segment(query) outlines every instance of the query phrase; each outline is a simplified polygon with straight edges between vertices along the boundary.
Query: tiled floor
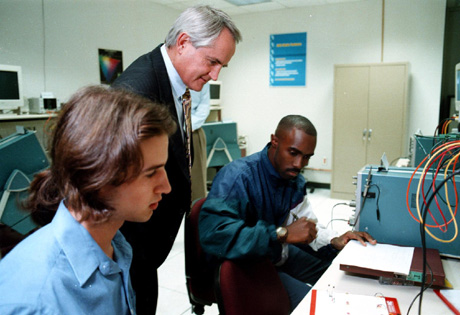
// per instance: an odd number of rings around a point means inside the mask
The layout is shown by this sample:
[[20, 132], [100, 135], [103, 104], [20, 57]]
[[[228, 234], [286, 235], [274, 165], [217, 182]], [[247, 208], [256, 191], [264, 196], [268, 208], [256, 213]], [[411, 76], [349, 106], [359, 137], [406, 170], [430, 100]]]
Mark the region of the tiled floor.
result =
[[[181, 228], [172, 250], [164, 264], [159, 269], [159, 296], [158, 301], [157, 314], [162, 315], [172, 315], [191, 314], [191, 307], [188, 298], [185, 282], [184, 248], [183, 235], [183, 229]], [[346, 221], [338, 221], [342, 219], [348, 220], [352, 212], [352, 208], [342, 203], [349, 203], [349, 199], [347, 201], [330, 198], [330, 191], [326, 189], [315, 189], [313, 193], [308, 194], [310, 202], [311, 202], [320, 224], [332, 226], [333, 229], [342, 233], [350, 229]], [[217, 305], [213, 305], [205, 308], [205, 315], [218, 315]], [[333, 214], [334, 221], [330, 223]]]

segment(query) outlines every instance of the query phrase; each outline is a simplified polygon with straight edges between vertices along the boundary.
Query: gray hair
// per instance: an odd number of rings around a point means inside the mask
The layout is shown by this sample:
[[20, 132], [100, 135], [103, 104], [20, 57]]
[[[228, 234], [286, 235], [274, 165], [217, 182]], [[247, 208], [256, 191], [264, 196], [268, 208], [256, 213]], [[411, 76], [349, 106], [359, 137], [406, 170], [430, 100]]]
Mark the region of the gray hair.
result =
[[190, 37], [192, 45], [196, 48], [210, 46], [225, 27], [231, 32], [236, 44], [242, 40], [242, 35], [227, 13], [215, 8], [205, 5], [207, 6], [196, 6], [186, 9], [176, 20], [166, 36], [165, 43], [168, 48], [175, 44], [179, 35], [184, 32], [188, 34]]
[[279, 123], [276, 130], [275, 135], [278, 137], [282, 131], [289, 131], [294, 128], [299, 129], [303, 131], [308, 135], [317, 137], [317, 133], [316, 129], [309, 119], [303, 116], [299, 115], [289, 115], [282, 118]]

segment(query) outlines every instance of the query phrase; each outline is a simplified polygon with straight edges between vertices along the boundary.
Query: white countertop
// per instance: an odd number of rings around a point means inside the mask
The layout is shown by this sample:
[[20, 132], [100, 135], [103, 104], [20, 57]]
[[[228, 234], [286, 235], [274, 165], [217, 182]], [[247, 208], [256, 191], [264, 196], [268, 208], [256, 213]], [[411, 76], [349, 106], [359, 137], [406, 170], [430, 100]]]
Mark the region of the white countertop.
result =
[[51, 113], [39, 114], [23, 114], [19, 115], [15, 114], [0, 114], [0, 121], [20, 120], [42, 119], [46, 119], [50, 117], [56, 117], [58, 113], [52, 112]]
[[[339, 269], [340, 263], [341, 255], [339, 254], [328, 269], [314, 286], [313, 289], [322, 290], [328, 290], [329, 286], [333, 286], [335, 292], [344, 293], [367, 295], [381, 294], [388, 297], [393, 297], [397, 298], [402, 314], [407, 314], [408, 307], [413, 299], [420, 291], [420, 287], [414, 286], [383, 285], [379, 283], [377, 279], [349, 275]], [[431, 289], [427, 289], [423, 295], [422, 314], [450, 315], [452, 312]], [[443, 259], [444, 270], [447, 278], [452, 284], [455, 289], [460, 289], [460, 260], [456, 259]], [[310, 309], [311, 291], [294, 310], [292, 315], [301, 315], [310, 314]], [[418, 299], [412, 307], [410, 314], [418, 314]]]

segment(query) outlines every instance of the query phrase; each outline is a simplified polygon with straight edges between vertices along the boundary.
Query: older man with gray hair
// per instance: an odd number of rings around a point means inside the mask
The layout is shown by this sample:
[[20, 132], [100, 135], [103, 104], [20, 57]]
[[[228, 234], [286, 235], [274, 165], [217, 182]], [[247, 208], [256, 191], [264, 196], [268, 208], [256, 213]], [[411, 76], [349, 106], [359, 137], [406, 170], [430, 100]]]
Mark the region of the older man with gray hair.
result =
[[185, 10], [176, 20], [166, 37], [165, 43], [160, 45], [150, 52], [140, 57], [129, 66], [114, 83], [112, 87], [130, 90], [168, 107], [179, 128], [169, 141], [169, 154], [166, 169], [173, 191], [163, 199], [149, 221], [145, 223], [129, 223], [124, 225], [121, 230], [133, 248], [134, 255], [131, 269], [132, 283], [137, 296], [137, 314], [155, 314], [158, 292], [157, 269], [165, 260], [171, 249], [185, 213], [189, 213], [191, 202], [191, 126], [188, 122], [189, 90], [200, 91], [208, 80], [216, 80], [222, 68], [227, 66], [235, 52], [236, 45], [242, 38], [240, 32], [229, 16], [223, 11], [207, 6], [196, 6]]

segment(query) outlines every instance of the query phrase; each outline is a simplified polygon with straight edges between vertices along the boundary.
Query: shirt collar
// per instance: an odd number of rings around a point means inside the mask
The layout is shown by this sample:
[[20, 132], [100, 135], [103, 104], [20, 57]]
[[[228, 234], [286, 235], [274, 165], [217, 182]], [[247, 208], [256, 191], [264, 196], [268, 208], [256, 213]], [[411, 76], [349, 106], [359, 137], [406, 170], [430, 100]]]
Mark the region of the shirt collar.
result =
[[[82, 287], [85, 283], [98, 268], [103, 275], [113, 274], [121, 272], [121, 270], [117, 263], [116, 263], [105, 254], [89, 233], [70, 213], [62, 200], [55, 215], [52, 222], [56, 238], [68, 260], [79, 282]], [[131, 258], [121, 254], [116, 250], [114, 245], [115, 256], [121, 256], [116, 259], [124, 265], [127, 263], [130, 264]], [[119, 239], [124, 237], [118, 231], [112, 243], [114, 244], [119, 243]]]
[[268, 154], [268, 149], [270, 148], [271, 144], [272, 143], [268, 143], [264, 148], [261, 153], [262, 164], [270, 176], [277, 180], [282, 179], [281, 177], [274, 167], [269, 159]]
[[173, 96], [177, 99], [182, 96], [185, 92], [186, 90], [186, 86], [184, 82], [182, 80], [177, 71], [173, 65], [171, 60], [166, 50], [166, 46], [162, 45], [160, 48], [161, 53], [166, 66], [167, 71], [169, 79], [171, 83], [172, 88]]

